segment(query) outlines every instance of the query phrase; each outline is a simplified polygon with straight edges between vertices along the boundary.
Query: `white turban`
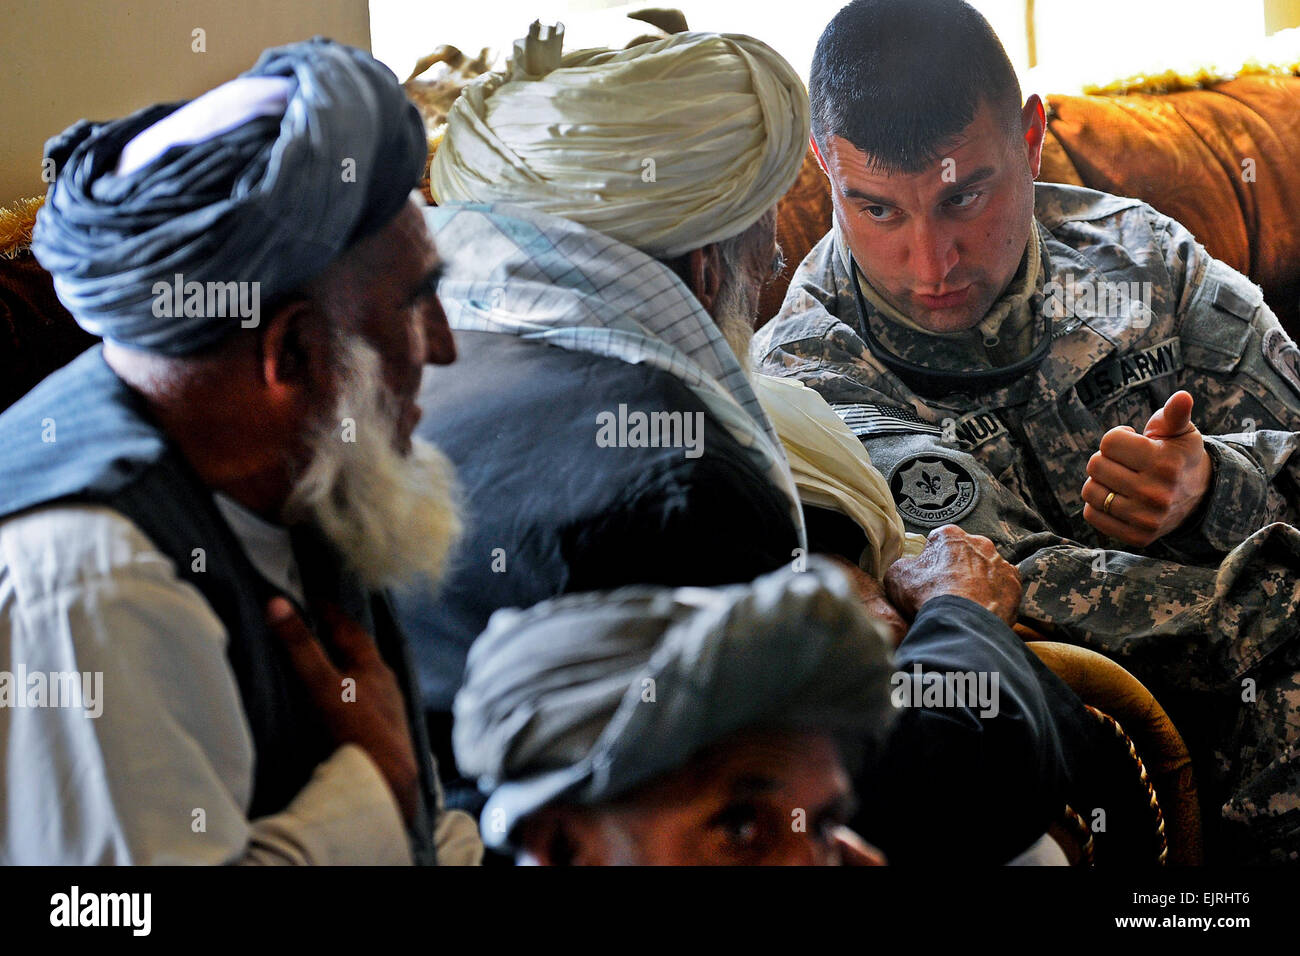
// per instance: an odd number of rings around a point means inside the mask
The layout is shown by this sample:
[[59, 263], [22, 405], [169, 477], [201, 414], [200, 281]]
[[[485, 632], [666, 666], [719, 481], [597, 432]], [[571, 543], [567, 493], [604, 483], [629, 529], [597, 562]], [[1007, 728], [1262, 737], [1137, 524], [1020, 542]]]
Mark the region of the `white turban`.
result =
[[866, 535], [867, 545], [859, 561], [861, 568], [880, 580], [897, 558], [917, 556], [923, 549], [926, 537], [906, 531], [885, 479], [875, 467], [861, 442], [818, 393], [797, 380], [756, 374], [751, 378], [754, 390], [783, 443], [790, 468], [802, 504], [835, 510], [853, 519]]
[[534, 31], [526, 45], [518, 44], [508, 73], [487, 73], [466, 87], [449, 112], [447, 129], [430, 168], [431, 189], [436, 201], [514, 202], [575, 221], [662, 259], [740, 234], [772, 207], [792, 185], [808, 147], [809, 105], [801, 80], [785, 60], [763, 43], [739, 34], [683, 33], [623, 50], [589, 49], [558, 57], [558, 43], [546, 50]]

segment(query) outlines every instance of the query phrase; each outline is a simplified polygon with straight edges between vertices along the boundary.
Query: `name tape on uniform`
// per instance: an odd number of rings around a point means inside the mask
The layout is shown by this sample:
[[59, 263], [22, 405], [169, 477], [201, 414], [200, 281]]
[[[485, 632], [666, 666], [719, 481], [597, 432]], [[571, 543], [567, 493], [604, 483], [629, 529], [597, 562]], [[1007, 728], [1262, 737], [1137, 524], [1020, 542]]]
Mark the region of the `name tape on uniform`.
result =
[[957, 420], [949, 435], [946, 429], [942, 439], [946, 441], [956, 439], [967, 443], [972, 447], [978, 447], [994, 439], [1007, 434], [1007, 429], [1000, 419], [991, 411], [978, 411]]
[[1006, 434], [1008, 430], [993, 412], [985, 410], [974, 412], [956, 420], [949, 418], [938, 424], [923, 420], [913, 409], [897, 406], [862, 404], [839, 404], [830, 406], [859, 439], [892, 434], [936, 434], [945, 442], [963, 441], [975, 448]]

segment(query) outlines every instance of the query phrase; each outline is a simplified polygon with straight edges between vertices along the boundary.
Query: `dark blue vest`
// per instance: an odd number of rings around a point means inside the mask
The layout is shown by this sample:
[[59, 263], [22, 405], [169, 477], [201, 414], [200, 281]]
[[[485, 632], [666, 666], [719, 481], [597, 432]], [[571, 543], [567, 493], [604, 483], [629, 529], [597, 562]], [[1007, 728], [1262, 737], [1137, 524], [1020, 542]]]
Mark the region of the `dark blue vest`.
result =
[[[263, 618], [267, 599], [279, 592], [256, 571], [216, 506], [211, 493], [152, 421], [141, 398], [128, 388], [105, 363], [98, 345], [49, 377], [0, 416], [0, 519], [56, 501], [98, 503], [127, 516], [174, 563], [178, 577], [196, 587], [222, 622], [228, 635], [227, 657], [235, 677], [254, 744], [254, 776], [250, 818], [282, 811], [334, 747], [279, 641], [269, 631]], [[365, 595], [320, 541], [296, 532], [295, 547], [307, 591], [327, 593], [355, 620], [367, 627], [403, 689], [408, 715], [417, 718], [422, 711], [414, 697], [404, 642], [383, 595]], [[411, 835], [417, 862], [433, 862], [430, 809], [434, 805], [435, 771], [431, 763], [422, 760], [423, 808]], [[428, 754], [427, 735], [421, 719], [411, 720], [417, 755]], [[203, 549], [203, 563], [195, 562], [197, 548]]]

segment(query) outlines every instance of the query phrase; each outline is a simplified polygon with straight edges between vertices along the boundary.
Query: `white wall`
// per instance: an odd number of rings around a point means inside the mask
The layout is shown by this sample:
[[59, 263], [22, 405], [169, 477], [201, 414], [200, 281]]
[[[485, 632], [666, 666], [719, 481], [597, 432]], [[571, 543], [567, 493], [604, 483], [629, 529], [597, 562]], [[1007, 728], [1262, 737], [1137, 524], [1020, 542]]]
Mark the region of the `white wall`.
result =
[[[263, 48], [321, 35], [370, 50], [368, 0], [85, 0], [4, 0], [0, 42], [0, 204], [46, 191], [40, 176], [42, 149], [45, 140], [79, 119], [112, 119], [155, 102], [191, 98], [251, 67]], [[206, 52], [193, 52], [193, 29], [205, 30]]]

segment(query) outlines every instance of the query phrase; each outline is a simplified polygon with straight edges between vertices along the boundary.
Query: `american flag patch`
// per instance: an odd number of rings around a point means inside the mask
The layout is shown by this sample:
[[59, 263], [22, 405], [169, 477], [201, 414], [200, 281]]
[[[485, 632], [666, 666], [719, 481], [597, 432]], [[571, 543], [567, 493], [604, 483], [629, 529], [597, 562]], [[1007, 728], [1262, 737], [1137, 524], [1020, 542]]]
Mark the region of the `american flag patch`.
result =
[[923, 433], [939, 435], [943, 432], [939, 426], [924, 420], [911, 408], [898, 406], [852, 403], [848, 404], [833, 404], [830, 406], [859, 439], [878, 435]]

